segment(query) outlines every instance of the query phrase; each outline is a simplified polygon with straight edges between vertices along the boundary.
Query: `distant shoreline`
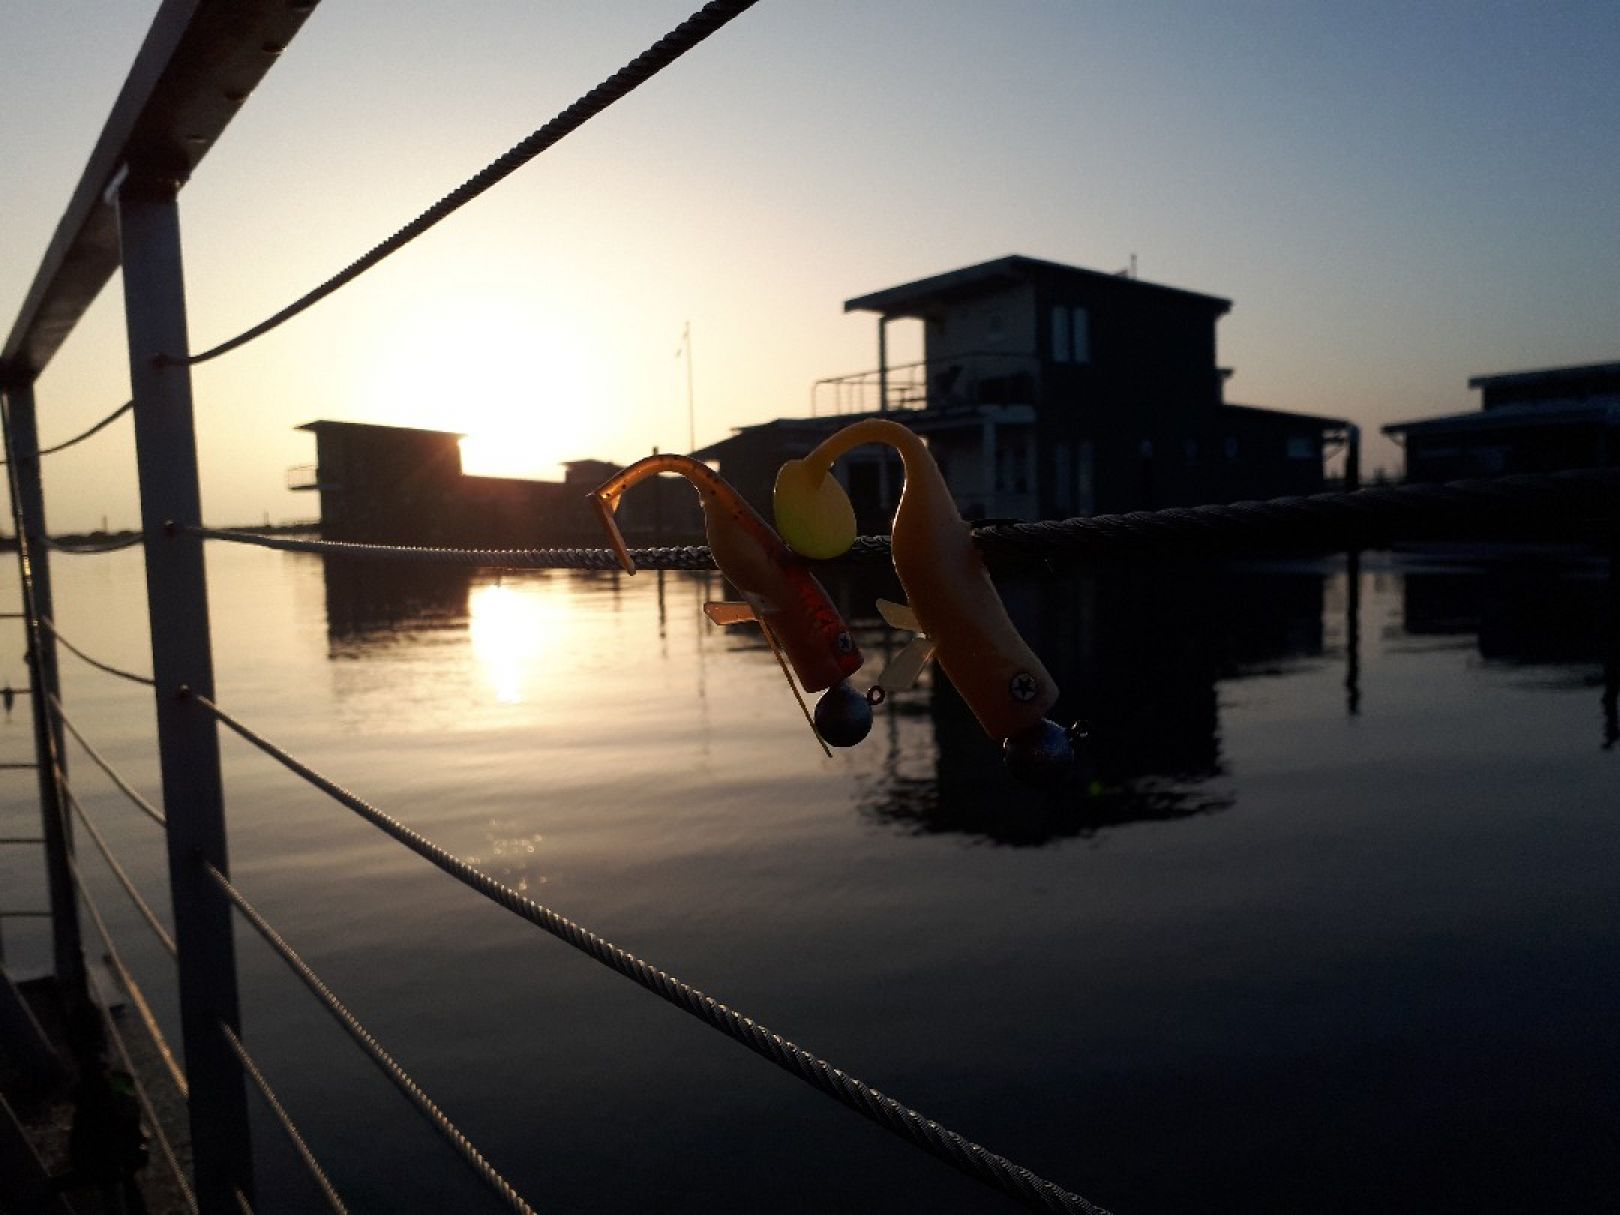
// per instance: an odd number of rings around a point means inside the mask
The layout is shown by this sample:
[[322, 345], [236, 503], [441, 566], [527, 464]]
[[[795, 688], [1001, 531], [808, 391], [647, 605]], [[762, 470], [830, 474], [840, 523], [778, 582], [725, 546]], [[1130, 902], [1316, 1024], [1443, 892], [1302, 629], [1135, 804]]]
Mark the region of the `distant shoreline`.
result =
[[[321, 529], [320, 520], [304, 520], [267, 524], [248, 524], [226, 525], [219, 530], [250, 532], [262, 534], [318, 534]], [[56, 534], [52, 539], [65, 544], [83, 543], [90, 544], [129, 539], [140, 534], [139, 529], [126, 528], [111, 531], [97, 530], [86, 532]], [[15, 551], [17, 546], [14, 535], [0, 535], [0, 551]]]

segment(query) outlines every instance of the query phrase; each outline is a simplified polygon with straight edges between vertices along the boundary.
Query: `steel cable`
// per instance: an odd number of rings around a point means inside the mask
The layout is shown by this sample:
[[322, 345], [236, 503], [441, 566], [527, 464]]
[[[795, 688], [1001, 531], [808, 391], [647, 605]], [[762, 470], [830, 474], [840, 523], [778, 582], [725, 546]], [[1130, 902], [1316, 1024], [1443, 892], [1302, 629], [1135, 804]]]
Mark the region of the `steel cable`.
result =
[[87, 977], [106, 1028], [135, 1090], [136, 1095], [167, 1165], [181, 1191], [184, 1200], [189, 1210], [195, 1215], [199, 1209], [194, 1193], [169, 1139], [165, 1132], [111, 1014], [94, 973], [90, 973]]
[[88, 816], [67, 784], [65, 772], [58, 767], [57, 772], [63, 796], [91, 837], [111, 871], [171, 957], [177, 957], [177, 949], [173, 938], [111, 851], [110, 847], [94, 823]]
[[515, 1210], [524, 1215], [534, 1215], [533, 1209], [486, 1159], [320, 978], [226, 877], [210, 863], [203, 861], [206, 872], [261, 936], [316, 996], [339, 1023], [484, 1181]]
[[332, 277], [269, 318], [241, 334], [200, 353], [184, 357], [164, 356], [171, 364], [197, 365], [229, 352], [265, 334], [341, 288], [528, 163], [652, 77], [758, 2], [754, 0], [712, 0], [647, 49], [398, 231]]
[[69, 859], [68, 866], [77, 894], [90, 914], [93, 924], [105, 947], [105, 957], [128, 995], [151, 1038], [166, 1070], [180, 1095], [189, 1101], [189, 1083], [160, 1028], [144, 994], [123, 960], [96, 903], [84, 884], [74, 861]]
[[167, 828], [166, 817], [143, 796], [124, 780], [122, 776], [91, 746], [64, 712], [60, 701], [54, 696], [48, 696], [48, 703], [56, 717], [91, 759], [98, 765], [114, 784], [139, 809], [161, 827]]
[[47, 537], [42, 538], [41, 543], [47, 549], [54, 552], [71, 555], [100, 555], [124, 550], [141, 544], [144, 538], [139, 532], [105, 541], [70, 543]]
[[[81, 433], [59, 443], [40, 449], [35, 455], [40, 456], [52, 454], [72, 447], [88, 439], [134, 408], [134, 401], [131, 399]], [[0, 467], [8, 462], [0, 458]]]
[[219, 1028], [228, 1044], [236, 1055], [245, 1073], [257, 1088], [324, 1197], [330, 1209], [340, 1215], [347, 1215], [347, 1210], [327, 1175], [265, 1077], [234, 1031], [221, 1021]]
[[[1376, 486], [1355, 491], [1023, 523], [996, 523], [973, 528], [974, 542], [987, 559], [1073, 560], [1142, 552], [1266, 551], [1302, 546], [1324, 551], [1383, 547], [1396, 540], [1435, 534], [1460, 537], [1527, 533], [1587, 536], [1620, 521], [1620, 470], [1577, 470], [1431, 484]], [[618, 569], [617, 559], [609, 548], [490, 549], [374, 544], [289, 537], [188, 525], [180, 529], [199, 538], [321, 555], [503, 569]], [[639, 568], [702, 571], [716, 568], [706, 545], [631, 549]], [[888, 536], [860, 537], [843, 560], [872, 560], [889, 556]]]
[[55, 640], [81, 660], [103, 672], [128, 681], [155, 688], [155, 681], [150, 677], [124, 670], [93, 658], [64, 637], [57, 629], [51, 617], [40, 617], [40, 625], [51, 633]]
[[[236, 734], [471, 889], [690, 1014], [842, 1104], [962, 1172], [1036, 1210], [1107, 1215], [1099, 1207], [945, 1127], [867, 1085], [746, 1016], [493, 879], [302, 763], [201, 695], [192, 698]], [[215, 871], [214, 878], [235, 900], [230, 884]]]

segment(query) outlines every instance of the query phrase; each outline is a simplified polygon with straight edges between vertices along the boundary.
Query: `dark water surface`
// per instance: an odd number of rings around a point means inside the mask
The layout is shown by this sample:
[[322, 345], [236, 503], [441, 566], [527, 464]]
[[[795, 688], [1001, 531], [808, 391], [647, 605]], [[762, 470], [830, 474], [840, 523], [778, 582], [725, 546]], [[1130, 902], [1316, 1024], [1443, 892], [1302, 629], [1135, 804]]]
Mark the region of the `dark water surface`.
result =
[[[1006, 587], [1009, 603], [1066, 689], [1061, 715], [1091, 722], [1090, 789], [1044, 799], [1017, 787], [944, 681], [898, 698], [861, 748], [822, 759], [758, 635], [712, 629], [699, 612], [721, 585], [695, 576], [411, 574], [217, 546], [209, 550], [220, 702], [333, 777], [494, 875], [975, 1140], [1117, 1211], [1614, 1210], [1620, 1205], [1620, 755], [1603, 678], [1616, 659], [1601, 566], [1474, 567], [1369, 556], [1352, 597], [1342, 563], [1115, 571]], [[224, 741], [234, 874], [242, 888], [520, 1190], [544, 1211], [976, 1211], [1014, 1208], [589, 960], [473, 895], [232, 737]], [[245, 925], [238, 934], [247, 1040], [354, 1210], [405, 1213], [500, 1209]], [[147, 668], [140, 554], [53, 559], [61, 630], [99, 658]], [[65, 700], [75, 721], [141, 788], [157, 793], [150, 694], [63, 657]], [[162, 843], [81, 754], [70, 751], [79, 793], [142, 886], [160, 892]], [[171, 966], [92, 857], [98, 899], [173, 1032]], [[317, 1208], [281, 1136], [254, 1099], [262, 1213]], [[0, 849], [3, 906], [40, 904], [37, 855]], [[25, 973], [49, 959], [39, 924], [5, 923], [8, 962]], [[0, 785], [0, 835], [36, 824], [27, 773]], [[862, 611], [867, 681], [896, 644]], [[0, 759], [23, 758], [31, 738], [21, 709], [0, 728]], [[869, 605], [880, 581], [835, 592]], [[14, 639], [0, 677], [24, 678]]]

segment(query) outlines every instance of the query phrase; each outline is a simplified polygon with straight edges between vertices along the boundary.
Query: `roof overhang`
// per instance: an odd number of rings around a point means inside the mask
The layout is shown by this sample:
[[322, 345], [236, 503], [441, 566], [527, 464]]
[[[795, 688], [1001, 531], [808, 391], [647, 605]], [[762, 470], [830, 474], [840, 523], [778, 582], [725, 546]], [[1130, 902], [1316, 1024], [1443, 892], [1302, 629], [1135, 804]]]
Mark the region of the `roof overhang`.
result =
[[1199, 306], [1218, 316], [1230, 311], [1231, 300], [1130, 278], [1020, 255], [1012, 255], [845, 300], [844, 310], [876, 312], [887, 318], [924, 318], [941, 305], [996, 292], [1035, 280], [1060, 281], [1065, 278], [1109, 290], [1147, 294]]
[[54, 234], [0, 356], [0, 384], [30, 382], [40, 374], [120, 264], [118, 229], [108, 190], [126, 169], [134, 178], [177, 190], [187, 179], [314, 8], [316, 0], [163, 0]]

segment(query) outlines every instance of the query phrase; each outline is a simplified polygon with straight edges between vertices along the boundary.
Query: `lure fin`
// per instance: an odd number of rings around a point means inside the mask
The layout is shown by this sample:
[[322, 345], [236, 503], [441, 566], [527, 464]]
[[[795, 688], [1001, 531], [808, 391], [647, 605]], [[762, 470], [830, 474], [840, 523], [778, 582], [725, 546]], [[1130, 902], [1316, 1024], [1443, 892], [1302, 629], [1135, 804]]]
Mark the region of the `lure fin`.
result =
[[909, 689], [915, 684], [922, 671], [934, 657], [936, 646], [931, 639], [920, 635], [912, 638], [900, 652], [888, 662], [878, 677], [877, 683], [887, 694]]
[[730, 626], [755, 621], [757, 617], [754, 607], [747, 602], [727, 601], [713, 601], [705, 603], [703, 610], [712, 623], [718, 626]]
[[880, 598], [876, 601], [877, 609], [887, 624], [894, 628], [919, 633], [923, 631], [914, 610], [907, 605]]

